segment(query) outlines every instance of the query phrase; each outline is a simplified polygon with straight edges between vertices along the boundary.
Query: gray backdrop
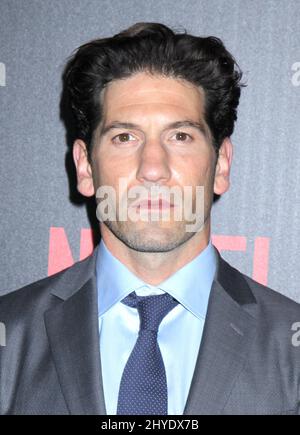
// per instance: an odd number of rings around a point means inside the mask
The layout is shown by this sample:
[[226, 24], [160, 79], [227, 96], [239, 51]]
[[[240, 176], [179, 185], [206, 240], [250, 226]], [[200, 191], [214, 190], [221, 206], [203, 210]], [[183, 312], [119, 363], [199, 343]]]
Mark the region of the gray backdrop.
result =
[[66, 59], [76, 47], [91, 39], [111, 35], [138, 21], [157, 21], [202, 36], [213, 35], [220, 37], [236, 58], [245, 74], [248, 87], [243, 89], [235, 133], [232, 138], [235, 148], [231, 190], [215, 204], [213, 211], [213, 229], [214, 241], [222, 251], [224, 257], [240, 270], [300, 302], [300, 268], [298, 264], [299, 243], [300, 165], [300, 0], [294, 0], [67, 0], [0, 0], [0, 127], [0, 187], [1, 227], [0, 292], [3, 294], [54, 272], [87, 254], [91, 247], [87, 238], [90, 225], [86, 206], [72, 190], [72, 179], [66, 173], [71, 161], [67, 155], [66, 131], [60, 116], [61, 73]]

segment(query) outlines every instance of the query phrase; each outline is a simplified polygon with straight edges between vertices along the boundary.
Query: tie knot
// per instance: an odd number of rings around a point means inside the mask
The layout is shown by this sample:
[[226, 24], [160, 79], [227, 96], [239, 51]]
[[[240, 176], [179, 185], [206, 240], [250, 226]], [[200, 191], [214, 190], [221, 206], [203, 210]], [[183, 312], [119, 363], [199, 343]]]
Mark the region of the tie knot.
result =
[[157, 333], [160, 324], [163, 319], [178, 303], [172, 296], [166, 293], [160, 295], [144, 296], [138, 296], [135, 292], [131, 292], [127, 297], [122, 300], [122, 303], [138, 309], [140, 320], [140, 330], [149, 330], [153, 331]]

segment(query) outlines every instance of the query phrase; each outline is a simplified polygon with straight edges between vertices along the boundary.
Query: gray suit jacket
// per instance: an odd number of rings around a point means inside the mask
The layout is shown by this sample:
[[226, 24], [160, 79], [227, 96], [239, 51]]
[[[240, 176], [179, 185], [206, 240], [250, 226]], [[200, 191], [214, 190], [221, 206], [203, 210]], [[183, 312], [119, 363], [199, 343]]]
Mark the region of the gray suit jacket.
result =
[[[97, 414], [102, 415], [106, 414], [102, 383], [97, 310], [97, 295], [95, 273], [96, 249], [90, 257], [51, 277], [46, 278], [0, 298], [0, 321], [6, 325], [6, 347], [0, 347], [0, 414]], [[292, 324], [300, 321], [300, 305], [273, 291], [258, 284], [232, 267], [218, 255], [218, 267], [212, 287], [201, 346], [184, 414], [189, 415], [217, 414], [300, 414], [300, 347], [292, 346]]]

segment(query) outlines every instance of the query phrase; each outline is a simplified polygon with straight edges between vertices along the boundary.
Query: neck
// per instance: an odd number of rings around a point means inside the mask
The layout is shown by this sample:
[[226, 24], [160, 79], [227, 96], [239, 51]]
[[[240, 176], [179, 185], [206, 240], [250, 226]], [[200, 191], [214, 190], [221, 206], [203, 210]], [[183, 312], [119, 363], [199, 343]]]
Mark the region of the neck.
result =
[[158, 285], [201, 253], [208, 245], [210, 238], [210, 221], [207, 221], [202, 231], [195, 234], [187, 241], [173, 250], [168, 252], [159, 252], [153, 253], [136, 251], [130, 248], [117, 238], [105, 225], [101, 224], [101, 236], [106, 246], [113, 256], [123, 263], [128, 269], [145, 282], [154, 286]]

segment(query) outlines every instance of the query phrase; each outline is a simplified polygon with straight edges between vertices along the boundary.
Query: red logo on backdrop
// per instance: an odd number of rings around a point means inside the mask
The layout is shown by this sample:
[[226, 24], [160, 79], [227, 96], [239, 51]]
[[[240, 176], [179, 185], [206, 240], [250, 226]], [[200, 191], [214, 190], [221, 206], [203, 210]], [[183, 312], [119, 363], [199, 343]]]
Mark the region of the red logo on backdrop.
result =
[[[49, 276], [54, 274], [74, 264], [74, 260], [68, 240], [65, 231], [64, 227], [50, 227], [49, 246], [48, 269]], [[270, 238], [264, 237], [256, 237], [254, 242], [253, 263], [253, 269], [252, 278], [263, 285], [267, 285], [269, 262], [269, 254]], [[219, 252], [226, 251], [236, 251], [247, 252], [247, 238], [243, 236], [212, 235], [212, 242]], [[80, 260], [84, 259], [91, 254], [94, 248], [92, 230], [87, 228], [81, 230], [80, 243]]]

